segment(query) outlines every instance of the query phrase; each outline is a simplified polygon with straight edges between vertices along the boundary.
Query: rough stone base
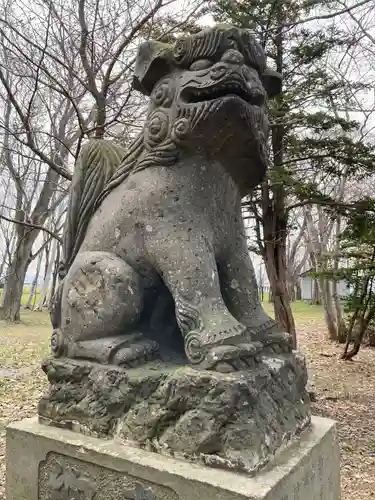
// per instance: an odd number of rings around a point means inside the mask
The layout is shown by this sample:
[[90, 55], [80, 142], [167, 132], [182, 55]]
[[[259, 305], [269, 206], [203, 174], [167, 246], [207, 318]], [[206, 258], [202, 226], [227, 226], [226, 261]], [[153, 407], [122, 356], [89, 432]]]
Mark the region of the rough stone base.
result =
[[40, 400], [39, 413], [42, 423], [63, 427], [96, 437], [117, 438], [123, 442], [151, 451], [208, 465], [253, 474], [266, 465], [279, 450], [288, 446], [310, 423], [309, 399], [305, 389], [306, 381], [306, 370], [304, 358], [296, 354], [285, 354], [260, 356], [249, 370], [226, 374], [194, 369], [188, 366], [181, 366], [149, 363], [145, 366], [126, 370], [113, 366], [96, 365], [88, 362], [60, 358], [47, 360], [43, 366], [51, 384], [48, 393]]
[[10, 425], [7, 429], [7, 500], [250, 500], [340, 500], [339, 467], [339, 455], [337, 437], [334, 423], [325, 419], [313, 417], [311, 427], [287, 450], [280, 454], [271, 470], [265, 469], [253, 477], [238, 473], [218, 470], [120, 444], [116, 442], [82, 435], [68, 430], [39, 424], [37, 418], [29, 419]]

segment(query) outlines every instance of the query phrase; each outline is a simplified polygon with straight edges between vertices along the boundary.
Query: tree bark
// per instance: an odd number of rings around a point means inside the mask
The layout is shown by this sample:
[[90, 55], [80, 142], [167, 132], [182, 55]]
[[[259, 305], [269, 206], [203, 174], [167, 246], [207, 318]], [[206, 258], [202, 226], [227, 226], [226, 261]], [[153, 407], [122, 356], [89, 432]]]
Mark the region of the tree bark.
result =
[[[275, 319], [281, 328], [292, 335], [294, 349], [297, 344], [294, 319], [290, 303], [287, 285], [287, 264], [286, 257], [287, 223], [288, 214], [285, 201], [285, 187], [281, 180], [283, 171], [284, 153], [284, 143], [285, 131], [284, 126], [281, 121], [272, 127], [271, 135], [273, 159], [273, 170], [275, 174], [275, 181], [264, 182], [262, 188], [262, 205], [264, 230], [265, 260], [268, 277], [272, 291]], [[283, 45], [283, 8], [282, 4], [277, 4], [276, 13], [279, 29], [275, 36], [276, 58], [276, 70], [282, 74], [283, 70], [283, 58], [284, 54]], [[279, 114], [282, 114], [282, 98], [276, 97], [276, 104]]]
[[55, 293], [56, 287], [57, 289], [58, 276], [60, 261], [60, 244], [57, 245], [56, 253], [56, 257], [54, 263], [54, 267], [52, 277], [52, 284], [49, 292], [48, 305], [48, 309], [51, 310]]
[[36, 310], [42, 311], [44, 306], [46, 305], [47, 299], [48, 290], [55, 261], [58, 243], [55, 239], [52, 243], [52, 247], [48, 255], [48, 263], [46, 260], [46, 269], [40, 297], [35, 309]]
[[314, 278], [313, 281], [313, 293], [312, 304], [315, 305], [322, 305], [322, 298], [319, 285], [318, 280]]
[[18, 243], [16, 250], [13, 256], [12, 261], [8, 269], [8, 274], [4, 290], [3, 305], [1, 311], [1, 318], [7, 321], [16, 322], [20, 321], [20, 315], [21, 301], [26, 273], [31, 260], [31, 250], [33, 242], [25, 238]]
[[322, 295], [323, 301], [324, 312], [324, 316], [328, 331], [329, 339], [336, 341], [338, 340], [338, 331], [335, 311], [333, 305], [333, 300], [330, 282], [324, 278], [319, 278], [319, 283]]
[[297, 282], [296, 285], [296, 301], [300, 301], [302, 298], [302, 293], [301, 286], [299, 282]]
[[296, 348], [297, 344], [295, 324], [288, 293], [286, 280], [285, 249], [280, 242], [266, 241], [266, 267], [272, 293], [275, 317], [276, 321], [282, 329], [292, 335], [294, 348]]
[[[341, 222], [341, 215], [339, 212], [336, 217], [335, 230], [335, 246], [333, 260], [333, 268], [335, 272], [335, 278], [332, 285], [333, 293], [333, 298], [336, 311], [337, 325], [337, 341], [341, 343], [345, 343], [346, 339], [346, 327], [343, 315], [343, 310], [341, 300], [339, 295], [338, 288], [337, 276], [340, 266], [340, 254], [341, 248], [340, 244]], [[340, 200], [343, 195], [346, 178], [344, 175], [344, 179], [341, 182], [339, 194]]]

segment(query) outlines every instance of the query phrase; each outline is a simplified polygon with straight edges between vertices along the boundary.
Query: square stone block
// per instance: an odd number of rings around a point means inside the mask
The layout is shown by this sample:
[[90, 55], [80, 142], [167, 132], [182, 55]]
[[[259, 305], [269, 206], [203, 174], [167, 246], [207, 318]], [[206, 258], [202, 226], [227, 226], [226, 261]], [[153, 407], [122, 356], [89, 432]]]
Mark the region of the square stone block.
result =
[[245, 474], [215, 469], [131, 447], [115, 441], [96, 438], [39, 423], [37, 418], [27, 419], [7, 427], [7, 482], [6, 486], [7, 500], [340, 500], [339, 450], [335, 425], [331, 420], [313, 417], [312, 424], [291, 447], [280, 453], [268, 468], [251, 477]]

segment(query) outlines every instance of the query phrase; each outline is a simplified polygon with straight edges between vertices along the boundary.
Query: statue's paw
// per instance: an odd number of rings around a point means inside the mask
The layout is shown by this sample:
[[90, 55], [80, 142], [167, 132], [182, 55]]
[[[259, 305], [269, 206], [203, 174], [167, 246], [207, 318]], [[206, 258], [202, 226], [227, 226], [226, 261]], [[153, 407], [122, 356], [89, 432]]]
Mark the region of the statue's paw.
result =
[[122, 347], [117, 351], [112, 360], [113, 364], [115, 364], [124, 368], [131, 368], [139, 366], [145, 363], [154, 359], [158, 356], [159, 348], [159, 344], [152, 340], [146, 339], [142, 339], [131, 345]]
[[213, 345], [228, 344], [228, 345], [236, 343], [241, 341], [246, 333], [247, 329], [246, 326], [231, 318], [224, 327], [218, 331], [212, 331], [208, 330], [201, 333], [202, 341], [206, 346]]
[[206, 354], [205, 358], [201, 365], [203, 368], [223, 372], [230, 372], [235, 371], [248, 370], [255, 356], [261, 352], [263, 348], [263, 344], [255, 342], [250, 343], [240, 343], [236, 345], [222, 345], [211, 348]]
[[229, 372], [249, 369], [251, 361], [255, 356], [261, 352], [263, 348], [263, 344], [259, 342], [236, 342], [232, 344], [228, 342], [224, 344], [223, 343], [212, 346], [208, 346], [202, 342], [202, 334], [198, 332], [190, 332], [185, 338], [185, 351], [188, 358], [192, 364], [197, 365], [201, 368], [209, 370], [215, 370], [223, 372]]
[[291, 352], [293, 348], [293, 341], [292, 336], [288, 333], [280, 331], [274, 331], [266, 335], [262, 341], [265, 348], [278, 348], [280, 352]]

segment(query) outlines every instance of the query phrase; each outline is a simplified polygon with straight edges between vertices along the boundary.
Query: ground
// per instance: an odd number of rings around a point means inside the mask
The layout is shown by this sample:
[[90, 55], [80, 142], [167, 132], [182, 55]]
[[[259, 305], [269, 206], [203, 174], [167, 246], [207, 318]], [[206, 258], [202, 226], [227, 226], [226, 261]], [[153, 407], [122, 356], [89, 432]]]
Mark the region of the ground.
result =
[[[310, 374], [310, 382], [318, 400], [313, 405], [313, 413], [338, 420], [341, 454], [342, 500], [375, 500], [375, 400], [374, 396], [375, 378], [375, 349], [363, 348], [353, 362], [343, 362], [338, 359], [343, 348], [326, 340], [322, 308], [315, 306], [309, 306], [302, 303], [295, 303], [294, 310], [298, 333], [299, 348], [307, 357]], [[34, 415], [36, 410], [36, 405], [46, 383], [44, 375], [39, 368], [42, 357], [47, 354], [51, 330], [47, 313], [27, 312], [22, 315], [22, 322], [16, 326], [0, 322], [0, 500], [5, 500], [4, 488], [5, 478], [5, 427], [9, 422]]]

